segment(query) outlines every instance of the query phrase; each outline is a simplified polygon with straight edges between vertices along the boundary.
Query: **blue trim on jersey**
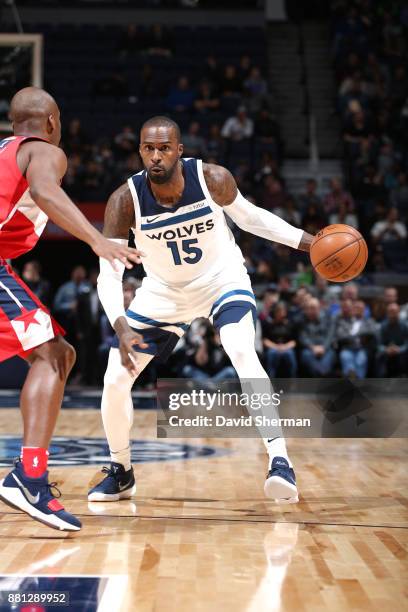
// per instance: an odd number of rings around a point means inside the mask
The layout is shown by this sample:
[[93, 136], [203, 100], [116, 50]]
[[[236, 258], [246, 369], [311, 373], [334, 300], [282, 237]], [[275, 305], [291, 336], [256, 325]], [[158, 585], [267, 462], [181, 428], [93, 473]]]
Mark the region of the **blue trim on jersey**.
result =
[[217, 300], [213, 305], [210, 312], [210, 316], [220, 303], [221, 304], [223, 300], [230, 297], [234, 295], [246, 295], [253, 298], [255, 302], [256, 301], [254, 293], [247, 290], [233, 290], [224, 294], [219, 298]]
[[212, 209], [208, 206], [201, 209], [187, 213], [186, 213], [167, 219], [153, 223], [141, 225], [141, 230], [149, 230], [167, 226], [179, 223], [204, 216], [212, 213]]
[[236, 300], [238, 301], [228, 302], [221, 306], [220, 310], [214, 315], [213, 319], [214, 325], [218, 332], [226, 324], [237, 323], [251, 310], [254, 327], [256, 326], [257, 314], [256, 306], [250, 302]]
[[[37, 309], [39, 307], [37, 303], [35, 303], [25, 290], [8, 271], [6, 266], [0, 264], [0, 281], [19, 301], [22, 305], [25, 308], [29, 311]], [[0, 285], [0, 307], [9, 319], [9, 321], [21, 315], [22, 311], [18, 305]]]
[[142, 217], [152, 216], [160, 214], [176, 212], [179, 208], [205, 200], [206, 198], [201, 186], [197, 169], [197, 160], [193, 158], [191, 159], [185, 159], [181, 158], [185, 183], [183, 192], [181, 197], [177, 204], [172, 207], [165, 207], [157, 203], [150, 189], [146, 171], [133, 175], [131, 179], [133, 183], [139, 200], [140, 212]]
[[142, 323], [153, 326], [163, 328], [161, 327], [166, 327], [171, 326], [180, 327], [183, 331], [187, 331], [188, 325], [180, 322], [174, 323], [160, 322], [150, 318], [144, 316], [134, 312], [129, 309], [126, 312], [126, 316], [135, 320]]

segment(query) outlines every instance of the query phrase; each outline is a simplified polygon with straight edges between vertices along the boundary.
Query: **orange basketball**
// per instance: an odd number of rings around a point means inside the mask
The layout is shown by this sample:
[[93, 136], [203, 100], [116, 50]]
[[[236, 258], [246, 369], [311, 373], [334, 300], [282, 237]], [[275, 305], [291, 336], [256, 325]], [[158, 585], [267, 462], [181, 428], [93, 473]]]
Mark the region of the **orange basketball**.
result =
[[326, 227], [317, 233], [312, 242], [310, 249], [310, 258], [313, 266], [318, 273], [325, 278], [333, 282], [346, 282], [358, 276], [363, 270], [366, 264], [368, 255], [367, 245], [364, 239], [358, 230], [350, 226], [343, 224], [334, 224]]

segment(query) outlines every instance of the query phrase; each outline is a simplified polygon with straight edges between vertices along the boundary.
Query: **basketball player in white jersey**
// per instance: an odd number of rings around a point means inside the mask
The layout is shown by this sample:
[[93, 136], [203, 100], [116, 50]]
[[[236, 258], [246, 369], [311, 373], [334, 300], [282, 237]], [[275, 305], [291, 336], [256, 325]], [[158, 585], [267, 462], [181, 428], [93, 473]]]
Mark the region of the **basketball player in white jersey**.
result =
[[[183, 159], [179, 127], [171, 119], [158, 116], [146, 121], [141, 130], [140, 153], [145, 170], [133, 176], [110, 196], [105, 213], [104, 236], [117, 242], [127, 245], [129, 229], [133, 231], [137, 247], [144, 255], [143, 260], [146, 276], [128, 310], [124, 310], [122, 288], [123, 265], [121, 271], [101, 259], [98, 286], [99, 297], [109, 319], [117, 334], [117, 342], [110, 352], [102, 399], [102, 416], [111, 454], [111, 467], [102, 469], [107, 476], [87, 494], [90, 501], [114, 501], [131, 496], [135, 490], [135, 482], [131, 465], [129, 437], [133, 413], [131, 388], [138, 375], [154, 357], [165, 360], [193, 320], [198, 317], [208, 317], [219, 331], [222, 344], [240, 379], [257, 379], [271, 385], [254, 348], [256, 303], [242, 255], [226, 222], [225, 213], [242, 229], [264, 238], [308, 252], [313, 237], [271, 213], [250, 203], [239, 192], [232, 174], [221, 166], [203, 163], [196, 159]], [[298, 502], [295, 476], [283, 437], [264, 438], [270, 461], [265, 490], [267, 496], [280, 502]]]

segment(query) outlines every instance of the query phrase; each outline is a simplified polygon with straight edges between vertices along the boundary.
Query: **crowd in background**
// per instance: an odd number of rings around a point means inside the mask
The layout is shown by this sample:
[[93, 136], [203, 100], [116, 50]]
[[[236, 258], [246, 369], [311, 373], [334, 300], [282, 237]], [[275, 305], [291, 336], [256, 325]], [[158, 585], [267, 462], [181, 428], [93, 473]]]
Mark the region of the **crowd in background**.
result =
[[[286, 151], [274, 113], [273, 97], [264, 64], [247, 53], [224, 62], [213, 52], [200, 57], [200, 69], [166, 79], [156, 71], [161, 62], [170, 72], [179, 52], [172, 30], [157, 24], [146, 30], [131, 24], [118, 35], [114, 50], [116, 66], [137, 65], [137, 79], [127, 80], [125, 71], [108, 71], [91, 81], [89, 95], [97, 101], [124, 101], [149, 111], [149, 101], [157, 103], [152, 114], [168, 114], [181, 125], [184, 154], [229, 167], [242, 193], [250, 200], [312, 234], [331, 223], [345, 223], [360, 229], [368, 243], [369, 258], [365, 274], [358, 279], [358, 285], [329, 285], [313, 274], [307, 255], [283, 245], [270, 243], [232, 227], [254, 285], [259, 288], [259, 320], [257, 326], [257, 350], [270, 376], [397, 376], [407, 374], [407, 305], [394, 286], [387, 287], [379, 297], [363, 301], [358, 292], [372, 283], [372, 273], [408, 272], [407, 228], [408, 216], [408, 108], [407, 41], [408, 12], [397, 3], [367, 0], [336, 0], [331, 3], [333, 68], [338, 85], [336, 109], [343, 126], [345, 180], [334, 176], [325, 192], [312, 176], [298, 194], [291, 193], [280, 171]], [[70, 280], [53, 292], [35, 262], [28, 262], [22, 276], [62, 323], [79, 356], [73, 380], [86, 384], [100, 384], [114, 333], [101, 309], [96, 292], [97, 271], [76, 267]], [[76, 202], [106, 202], [110, 193], [143, 167], [138, 154], [139, 124], [126, 123], [115, 134], [89, 132], [90, 126], [76, 116], [65, 127], [62, 144], [69, 162], [63, 186]], [[152, 363], [141, 379], [142, 384], [153, 384], [157, 374], [200, 378], [227, 377], [235, 375], [213, 326], [202, 320], [194, 322], [165, 367]], [[124, 282], [125, 301], [128, 305], [143, 275], [139, 265], [134, 276]]]
[[337, 110], [342, 122], [346, 178], [356, 204], [344, 203], [344, 215], [357, 211], [361, 230], [370, 236], [372, 257], [377, 268], [390, 268], [406, 272], [408, 256], [407, 243], [408, 197], [408, 9], [406, 3], [363, 0], [336, 0], [332, 5], [332, 25], [334, 68], [338, 87], [337, 96]]
[[[338, 84], [337, 111], [343, 123], [345, 179], [333, 178], [328, 191], [322, 193], [317, 182], [311, 177], [302, 193], [291, 194], [281, 173], [284, 145], [273, 111], [273, 98], [265, 71], [246, 53], [234, 63], [220, 61], [214, 53], [206, 57], [196, 77], [180, 73], [176, 82], [157, 79], [151, 57], [172, 61], [174, 42], [171, 30], [155, 24], [147, 33], [131, 24], [122, 32], [117, 42], [117, 56], [125, 60], [134, 55], [144, 58], [138, 85], [139, 98], [157, 96], [162, 110], [181, 124], [185, 155], [224, 165], [231, 170], [242, 193], [249, 199], [313, 234], [329, 223], [346, 223], [359, 229], [367, 240], [369, 249], [368, 272], [408, 272], [407, 222], [408, 218], [408, 95], [406, 25], [406, 14], [376, 9], [376, 5], [368, 0], [358, 2], [334, 1], [332, 18], [334, 71]], [[91, 137], [78, 117], [69, 122], [63, 136], [63, 148], [68, 153], [69, 164], [64, 183], [65, 190], [77, 201], [104, 202], [113, 190], [142, 168], [138, 152], [139, 126], [127, 124], [112, 136]], [[280, 245], [267, 244], [255, 237], [237, 232], [236, 237], [245, 255], [250, 273], [254, 278], [276, 283], [281, 274], [297, 271], [302, 261], [296, 252]], [[92, 94], [100, 98], [132, 95], [127, 82], [117, 73], [95, 80]]]
[[[356, 283], [331, 284], [316, 275], [313, 284], [305, 284], [296, 288], [283, 276], [278, 284], [270, 283], [258, 297], [258, 319], [256, 329], [256, 349], [269, 376], [294, 377], [327, 377], [340, 375], [357, 378], [395, 376], [406, 376], [408, 372], [408, 303], [402, 304], [397, 288], [388, 286], [376, 298], [364, 301], [359, 295], [360, 289]], [[90, 385], [101, 384], [110, 348], [115, 335], [103, 311], [97, 296], [97, 270], [86, 271], [81, 265], [72, 270], [71, 279], [59, 287], [55, 295], [51, 296], [49, 283], [42, 277], [40, 265], [35, 260], [26, 263], [22, 271], [22, 277], [32, 290], [46, 303], [67, 332], [67, 338], [76, 348], [78, 359], [72, 382]], [[192, 378], [199, 380], [235, 378], [236, 374], [221, 345], [219, 335], [207, 319], [198, 319], [193, 322], [185, 336], [180, 340], [168, 363], [164, 365], [151, 362], [138, 384], [154, 385], [158, 375]], [[123, 286], [125, 308], [129, 306], [141, 281], [131, 276], [126, 276]]]

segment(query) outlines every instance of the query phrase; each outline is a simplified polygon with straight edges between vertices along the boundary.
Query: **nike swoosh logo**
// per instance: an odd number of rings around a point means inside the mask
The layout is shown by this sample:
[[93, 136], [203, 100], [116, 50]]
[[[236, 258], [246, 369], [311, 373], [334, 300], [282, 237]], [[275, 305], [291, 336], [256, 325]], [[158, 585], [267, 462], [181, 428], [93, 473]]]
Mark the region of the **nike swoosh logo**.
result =
[[14, 478], [23, 491], [29, 502], [33, 504], [37, 504], [40, 498], [40, 493], [39, 493], [35, 496], [32, 495], [27, 488], [23, 486], [23, 485], [15, 474], [12, 474]]
[[129, 483], [127, 483], [124, 485], [120, 485], [120, 482], [119, 484], [119, 490], [122, 491], [128, 487], [129, 485]]
[[146, 219], [147, 223], [151, 223], [157, 219], [158, 219], [160, 215], [159, 215], [155, 217], [150, 219], [148, 218]]

